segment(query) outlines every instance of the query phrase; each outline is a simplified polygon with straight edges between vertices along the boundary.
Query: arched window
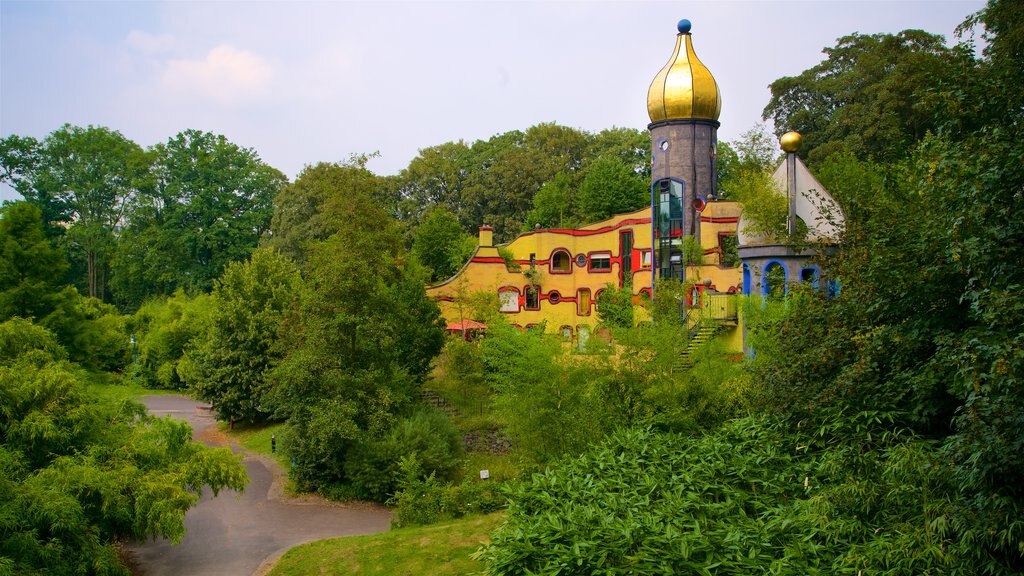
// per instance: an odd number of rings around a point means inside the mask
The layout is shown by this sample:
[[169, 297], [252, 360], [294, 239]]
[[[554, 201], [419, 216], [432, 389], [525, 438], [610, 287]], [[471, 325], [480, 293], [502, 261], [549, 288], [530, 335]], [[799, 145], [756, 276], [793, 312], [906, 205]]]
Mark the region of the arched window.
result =
[[764, 269], [762, 275], [762, 294], [767, 298], [772, 299], [781, 298], [786, 295], [788, 278], [786, 268], [779, 261], [772, 261], [767, 264]]
[[750, 268], [748, 264], [744, 263], [742, 267], [742, 293], [745, 295], [751, 295], [752, 286], [751, 288], [752, 281], [751, 272]]
[[568, 251], [560, 249], [555, 251], [552, 255], [550, 263], [550, 272], [553, 274], [562, 274], [571, 273], [572, 259]]
[[513, 287], [502, 287], [498, 292], [500, 312], [505, 313], [514, 313], [519, 312], [520, 306], [519, 300], [520, 294], [518, 289]]

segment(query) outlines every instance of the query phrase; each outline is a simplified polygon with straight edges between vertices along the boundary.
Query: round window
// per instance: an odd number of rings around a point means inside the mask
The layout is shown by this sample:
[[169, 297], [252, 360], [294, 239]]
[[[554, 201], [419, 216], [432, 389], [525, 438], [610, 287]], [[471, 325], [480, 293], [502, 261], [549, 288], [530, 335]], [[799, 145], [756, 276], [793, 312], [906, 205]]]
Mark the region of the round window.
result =
[[577, 267], [581, 267], [586, 266], [587, 262], [587, 256], [584, 254], [577, 254], [575, 260]]
[[663, 151], [667, 151], [669, 147], [669, 142], [666, 140], [662, 140], [659, 145], [659, 148]]
[[560, 299], [560, 293], [556, 291], [551, 291], [548, 295], [548, 300], [550, 304], [555, 304], [559, 303]]

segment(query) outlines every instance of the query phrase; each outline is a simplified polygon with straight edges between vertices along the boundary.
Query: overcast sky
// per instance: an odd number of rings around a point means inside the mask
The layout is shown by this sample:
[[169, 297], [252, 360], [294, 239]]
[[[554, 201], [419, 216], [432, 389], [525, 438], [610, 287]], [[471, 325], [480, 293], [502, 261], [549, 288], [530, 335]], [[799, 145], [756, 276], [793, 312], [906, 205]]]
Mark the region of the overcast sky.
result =
[[[293, 179], [305, 164], [346, 159], [351, 153], [381, 152], [368, 166], [380, 174], [397, 173], [424, 147], [460, 139], [468, 142], [547, 121], [594, 131], [618, 125], [643, 130], [648, 123], [645, 98], [650, 81], [671, 55], [679, 18], [690, 18], [695, 51], [716, 77], [724, 98], [719, 139], [732, 140], [756, 124], [769, 97], [768, 84], [779, 77], [797, 74], [823, 60], [822, 49], [844, 34], [890, 32], [916, 28], [943, 35], [953, 44], [955, 26], [983, 5], [982, 1], [880, 2], [339, 2], [264, 1], [26, 2], [0, 0], [0, 137], [15, 134], [42, 137], [65, 123], [108, 126], [146, 147], [191, 128], [220, 133], [239, 145], [256, 149], [264, 160]], [[0, 199], [14, 196], [6, 189]]]

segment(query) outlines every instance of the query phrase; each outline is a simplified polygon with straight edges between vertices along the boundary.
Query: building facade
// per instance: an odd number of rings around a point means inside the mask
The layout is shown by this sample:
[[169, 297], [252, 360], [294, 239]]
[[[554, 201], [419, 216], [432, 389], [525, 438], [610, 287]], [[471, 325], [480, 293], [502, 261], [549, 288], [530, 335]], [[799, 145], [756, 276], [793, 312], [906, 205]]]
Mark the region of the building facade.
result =
[[[785, 267], [785, 283], [797, 281], [818, 282], [820, 272], [810, 264], [811, 250], [795, 251], [783, 243], [743, 234], [742, 205], [716, 199], [717, 137], [722, 100], [718, 84], [694, 51], [689, 20], [679, 21], [675, 47], [668, 61], [655, 76], [648, 90], [652, 159], [651, 206], [575, 229], [552, 229], [527, 231], [499, 249], [488, 226], [481, 226], [478, 246], [472, 257], [453, 278], [427, 289], [451, 324], [466, 321], [465, 299], [474, 292], [489, 291], [497, 294], [501, 312], [514, 324], [526, 328], [544, 325], [546, 330], [583, 341], [600, 328], [599, 299], [603, 289], [630, 286], [636, 303], [644, 307], [658, 279], [676, 279], [693, 287], [684, 305], [698, 312], [689, 314], [692, 329], [702, 322], [726, 343], [727, 348], [740, 352], [742, 341], [737, 296], [770, 290], [767, 273], [776, 265]], [[796, 156], [799, 135], [782, 140], [788, 156], [774, 176], [790, 200], [790, 230], [801, 219], [816, 240], [830, 239], [842, 229], [842, 212]]]

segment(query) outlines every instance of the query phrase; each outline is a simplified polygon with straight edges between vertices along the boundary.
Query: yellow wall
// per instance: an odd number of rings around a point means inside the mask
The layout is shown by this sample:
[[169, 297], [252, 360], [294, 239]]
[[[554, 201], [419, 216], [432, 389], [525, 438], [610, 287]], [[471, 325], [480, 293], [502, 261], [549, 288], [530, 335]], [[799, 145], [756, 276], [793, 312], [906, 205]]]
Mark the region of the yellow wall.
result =
[[[519, 290], [517, 311], [506, 314], [509, 322], [523, 326], [547, 321], [547, 332], [558, 332], [562, 326], [571, 326], [575, 334], [582, 325], [593, 331], [599, 323], [596, 307], [597, 293], [608, 285], [621, 286], [622, 259], [620, 240], [622, 231], [631, 231], [633, 240], [631, 252], [634, 294], [649, 290], [652, 284], [651, 257], [651, 215], [649, 207], [634, 212], [623, 214], [576, 229], [554, 229], [525, 232], [504, 246], [521, 266], [519, 271], [509, 271], [496, 246], [491, 246], [491, 232], [484, 227], [481, 231], [481, 243], [471, 259], [453, 278], [427, 289], [428, 295], [438, 300], [444, 317], [450, 322], [459, 322], [460, 316], [456, 299], [480, 291], [497, 292], [505, 287]], [[741, 206], [734, 202], [710, 202], [701, 214], [701, 243], [705, 250], [705, 265], [688, 267], [687, 277], [711, 281], [710, 289], [725, 292], [732, 288], [739, 290], [741, 275], [739, 268], [725, 268], [719, 265], [718, 241], [720, 233], [735, 234]], [[540, 288], [539, 310], [528, 310], [525, 306], [525, 291], [531, 274]], [[553, 255], [559, 251], [567, 251], [571, 260], [568, 274], [552, 270]], [[608, 254], [610, 262], [610, 271], [593, 271], [593, 256]], [[582, 290], [589, 290], [590, 304], [579, 309], [577, 299]], [[552, 301], [552, 293], [558, 293], [558, 303]], [[529, 273], [532, 254], [534, 258], [533, 272]], [[583, 257], [584, 266], [578, 266], [577, 259]]]

